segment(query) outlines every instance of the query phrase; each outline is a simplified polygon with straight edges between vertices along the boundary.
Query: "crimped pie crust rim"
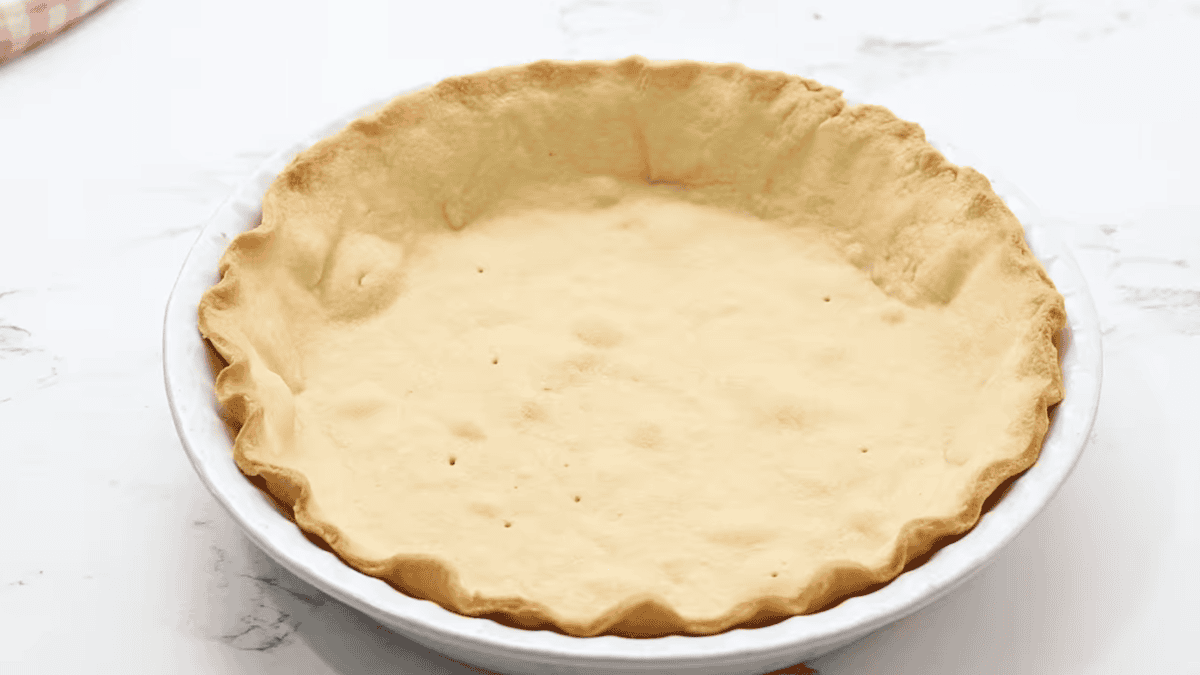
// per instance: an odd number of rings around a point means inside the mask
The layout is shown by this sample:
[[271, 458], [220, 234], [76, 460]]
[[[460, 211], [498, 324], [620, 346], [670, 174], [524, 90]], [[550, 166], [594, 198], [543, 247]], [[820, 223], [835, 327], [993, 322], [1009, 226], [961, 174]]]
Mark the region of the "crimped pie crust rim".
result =
[[[977, 501], [981, 503], [982, 503], [983, 499], [986, 495], [980, 496]], [[996, 480], [996, 483], [1000, 482], [1000, 480]], [[251, 413], [251, 418], [253, 417]], [[989, 493], [990, 495], [990, 491], [989, 489]]]

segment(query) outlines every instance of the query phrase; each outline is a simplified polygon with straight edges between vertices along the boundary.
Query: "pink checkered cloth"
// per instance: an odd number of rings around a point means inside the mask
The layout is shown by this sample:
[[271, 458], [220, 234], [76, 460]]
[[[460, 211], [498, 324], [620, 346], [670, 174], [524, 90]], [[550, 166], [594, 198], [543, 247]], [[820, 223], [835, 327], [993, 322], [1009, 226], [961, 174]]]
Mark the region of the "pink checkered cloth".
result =
[[100, 7], [107, 4], [111, 0], [27, 0], [12, 2], [0, 1], [0, 63], [1, 64], [43, 44], [74, 25], [85, 16]]

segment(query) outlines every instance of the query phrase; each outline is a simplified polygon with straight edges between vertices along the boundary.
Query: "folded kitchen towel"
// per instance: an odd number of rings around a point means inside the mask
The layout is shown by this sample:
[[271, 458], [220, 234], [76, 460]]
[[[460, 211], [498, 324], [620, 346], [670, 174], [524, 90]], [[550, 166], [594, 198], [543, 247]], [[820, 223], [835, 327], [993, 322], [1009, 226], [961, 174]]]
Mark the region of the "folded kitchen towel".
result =
[[111, 0], [26, 0], [15, 2], [0, 1], [0, 64], [41, 45], [74, 25], [85, 16], [98, 8], [107, 4]]

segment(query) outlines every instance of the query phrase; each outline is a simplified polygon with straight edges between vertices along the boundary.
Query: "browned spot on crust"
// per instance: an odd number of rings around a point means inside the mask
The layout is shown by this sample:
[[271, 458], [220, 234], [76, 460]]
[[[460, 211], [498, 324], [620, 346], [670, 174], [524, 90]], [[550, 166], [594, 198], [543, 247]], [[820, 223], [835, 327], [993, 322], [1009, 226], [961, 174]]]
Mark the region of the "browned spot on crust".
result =
[[646, 69], [648, 62], [644, 57], [636, 56], [632, 56], [618, 61], [614, 64], [616, 72], [620, 75], [630, 79], [635, 79], [641, 76], [642, 72]]
[[746, 71], [743, 75], [743, 80], [747, 87], [748, 92], [752, 100], [761, 101], [769, 101], [778, 97], [793, 79], [784, 74], [779, 73], [756, 71]]
[[391, 103], [378, 114], [379, 122], [387, 127], [410, 127], [419, 124], [425, 120], [426, 105], [421, 99], [413, 98], [401, 98]]
[[363, 118], [352, 123], [349, 128], [354, 131], [368, 137], [377, 137], [383, 135], [386, 131], [386, 126], [379, 121]]
[[228, 254], [235, 256], [244, 261], [253, 261], [260, 260], [268, 254], [270, 244], [274, 238], [271, 233], [258, 230], [252, 230], [237, 237], [228, 250]]
[[918, 162], [921, 171], [927, 173], [934, 174], [941, 171], [946, 162], [944, 156], [938, 150], [928, 150], [920, 155]]
[[520, 406], [519, 415], [521, 420], [531, 422], [544, 422], [548, 420], [549, 416], [545, 408], [536, 402], [532, 401], [526, 401]]
[[624, 337], [619, 328], [608, 322], [597, 319], [591, 319], [577, 322], [574, 328], [574, 334], [581, 341], [590, 346], [598, 348], [609, 348], [617, 346], [623, 341]]
[[558, 88], [563, 87], [576, 87], [594, 80], [602, 74], [604, 66], [598, 63], [563, 63], [550, 60], [544, 60], [529, 64], [526, 68], [531, 80], [546, 87]]
[[679, 90], [689, 88], [704, 71], [704, 66], [698, 63], [690, 62], [678, 62], [646, 69], [647, 83], [651, 86], [669, 90]]
[[973, 196], [965, 214], [968, 219], [972, 219], [984, 217], [990, 213], [1000, 205], [998, 198], [992, 197], [983, 193], [978, 193]]
[[447, 78], [436, 85], [433, 91], [443, 98], [460, 99], [487, 95], [493, 93], [494, 87], [491, 83], [477, 76], [459, 76]]
[[769, 419], [772, 424], [783, 429], [792, 430], [798, 430], [803, 428], [805, 424], [805, 415], [802, 409], [796, 405], [781, 405], [772, 409], [769, 414]]
[[456, 101], [476, 110], [484, 108], [491, 100], [511, 90], [522, 77], [521, 73], [514, 70], [489, 74], [481, 74], [452, 77], [442, 81], [434, 87], [435, 94], [443, 98]]
[[477, 425], [468, 421], [460, 421], [449, 424], [449, 428], [452, 433], [457, 436], [464, 439], [475, 442], [486, 440], [487, 437], [484, 431]]
[[919, 139], [924, 137], [924, 133], [921, 127], [917, 124], [901, 120], [897, 120], [890, 126], [889, 131], [892, 136], [902, 139], [915, 138]]
[[311, 163], [299, 163], [294, 165], [285, 172], [284, 178], [288, 187], [294, 191], [299, 192], [303, 192], [308, 191], [315, 171], [315, 166]]
[[332, 144], [320, 143], [308, 151], [301, 154], [283, 174], [287, 186], [292, 190], [298, 192], [311, 192], [319, 181], [323, 169], [335, 159], [338, 153], [338, 146]]

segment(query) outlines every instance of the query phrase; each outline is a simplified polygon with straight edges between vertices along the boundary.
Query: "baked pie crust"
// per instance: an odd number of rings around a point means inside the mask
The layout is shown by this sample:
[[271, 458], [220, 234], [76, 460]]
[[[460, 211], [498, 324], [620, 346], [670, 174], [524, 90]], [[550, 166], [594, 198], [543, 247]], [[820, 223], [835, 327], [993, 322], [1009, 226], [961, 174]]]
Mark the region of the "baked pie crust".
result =
[[201, 300], [199, 327], [228, 364], [217, 377], [216, 396], [237, 434], [233, 456], [296, 520], [354, 568], [455, 612], [578, 636], [708, 634], [820, 610], [839, 598], [890, 580], [938, 541], [972, 528], [988, 495], [1035, 462], [1063, 383], [1054, 340], [1065, 320], [1062, 298], [1026, 245], [1020, 224], [978, 172], [950, 164], [925, 141], [921, 129], [874, 105], [847, 107], [839, 91], [799, 77], [726, 65], [629, 59], [612, 62], [541, 62], [456, 78], [395, 100], [299, 155], [267, 190], [261, 225], [235, 238], [220, 263], [222, 278]]

